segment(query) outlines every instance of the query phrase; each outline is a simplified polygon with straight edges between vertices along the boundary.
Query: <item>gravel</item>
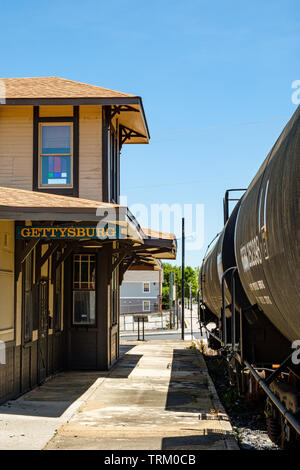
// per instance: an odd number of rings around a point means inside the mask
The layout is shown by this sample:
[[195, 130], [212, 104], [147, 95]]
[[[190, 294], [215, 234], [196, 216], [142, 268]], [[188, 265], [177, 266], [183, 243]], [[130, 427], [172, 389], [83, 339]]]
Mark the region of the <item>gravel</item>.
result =
[[237, 440], [241, 450], [279, 450], [278, 446], [273, 443], [269, 438], [267, 434], [264, 413], [264, 403], [260, 403], [250, 404], [238, 396], [236, 389], [229, 384], [226, 360], [220, 356], [212, 355], [208, 353], [204, 355], [210, 375], [214, 383], [220, 399], [228, 414]]

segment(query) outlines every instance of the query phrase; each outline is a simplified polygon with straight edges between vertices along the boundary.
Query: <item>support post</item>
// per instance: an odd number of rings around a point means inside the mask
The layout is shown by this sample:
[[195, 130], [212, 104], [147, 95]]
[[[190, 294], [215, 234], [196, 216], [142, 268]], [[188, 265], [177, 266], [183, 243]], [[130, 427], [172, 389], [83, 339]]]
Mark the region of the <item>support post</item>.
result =
[[184, 218], [182, 218], [182, 315], [181, 322], [182, 336], [182, 340], [184, 340], [184, 321], [185, 307], [184, 303], [185, 293], [185, 233]]

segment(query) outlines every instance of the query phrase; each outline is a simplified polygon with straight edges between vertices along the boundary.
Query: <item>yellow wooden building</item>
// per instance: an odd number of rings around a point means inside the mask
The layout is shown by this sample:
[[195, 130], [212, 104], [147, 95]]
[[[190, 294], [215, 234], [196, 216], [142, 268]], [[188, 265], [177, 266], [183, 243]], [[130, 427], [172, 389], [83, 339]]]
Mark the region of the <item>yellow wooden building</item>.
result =
[[120, 153], [124, 144], [149, 143], [149, 134], [141, 97], [55, 77], [38, 78], [13, 78], [1, 79], [6, 91], [5, 101], [0, 107], [0, 398], [2, 402], [18, 395], [43, 382], [46, 377], [62, 369], [108, 369], [119, 357], [119, 286], [127, 269], [133, 266], [146, 265], [152, 269], [159, 269], [157, 258], [175, 259], [176, 255], [176, 241], [173, 235], [154, 232], [142, 228], [128, 209], [119, 205], [120, 183]]

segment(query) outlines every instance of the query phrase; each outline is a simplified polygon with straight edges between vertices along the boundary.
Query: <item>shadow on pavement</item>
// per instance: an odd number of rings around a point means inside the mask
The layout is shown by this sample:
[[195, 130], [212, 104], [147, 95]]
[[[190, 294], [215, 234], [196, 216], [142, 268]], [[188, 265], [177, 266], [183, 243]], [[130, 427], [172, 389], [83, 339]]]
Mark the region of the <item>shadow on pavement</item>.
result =
[[106, 377], [119, 379], [122, 378], [126, 379], [136, 366], [142, 356], [141, 355], [125, 354], [135, 346], [125, 345], [122, 349], [121, 357], [116, 363], [110, 371], [64, 371], [47, 380], [46, 382], [23, 395], [18, 399], [9, 401], [0, 407], [0, 415], [17, 415], [43, 417], [58, 418], [77, 400], [81, 397], [93, 386], [105, 379]]

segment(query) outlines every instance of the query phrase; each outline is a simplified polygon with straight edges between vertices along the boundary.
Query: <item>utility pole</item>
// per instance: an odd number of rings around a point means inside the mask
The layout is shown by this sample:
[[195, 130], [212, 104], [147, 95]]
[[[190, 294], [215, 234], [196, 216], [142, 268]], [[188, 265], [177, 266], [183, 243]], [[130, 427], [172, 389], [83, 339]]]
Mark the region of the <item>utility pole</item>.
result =
[[175, 325], [174, 324], [174, 291], [175, 277], [175, 273], [172, 271], [170, 271], [169, 286], [169, 300], [170, 320], [170, 326], [171, 330]]
[[182, 340], [184, 340], [184, 321], [185, 307], [184, 303], [185, 295], [185, 235], [184, 218], [182, 218], [182, 294], [181, 307], [182, 313], [181, 318]]
[[193, 317], [192, 312], [193, 312], [192, 299], [192, 285], [190, 282], [189, 286], [190, 300], [190, 304], [191, 320], [191, 339], [192, 341], [193, 334], [193, 330], [192, 321]]

